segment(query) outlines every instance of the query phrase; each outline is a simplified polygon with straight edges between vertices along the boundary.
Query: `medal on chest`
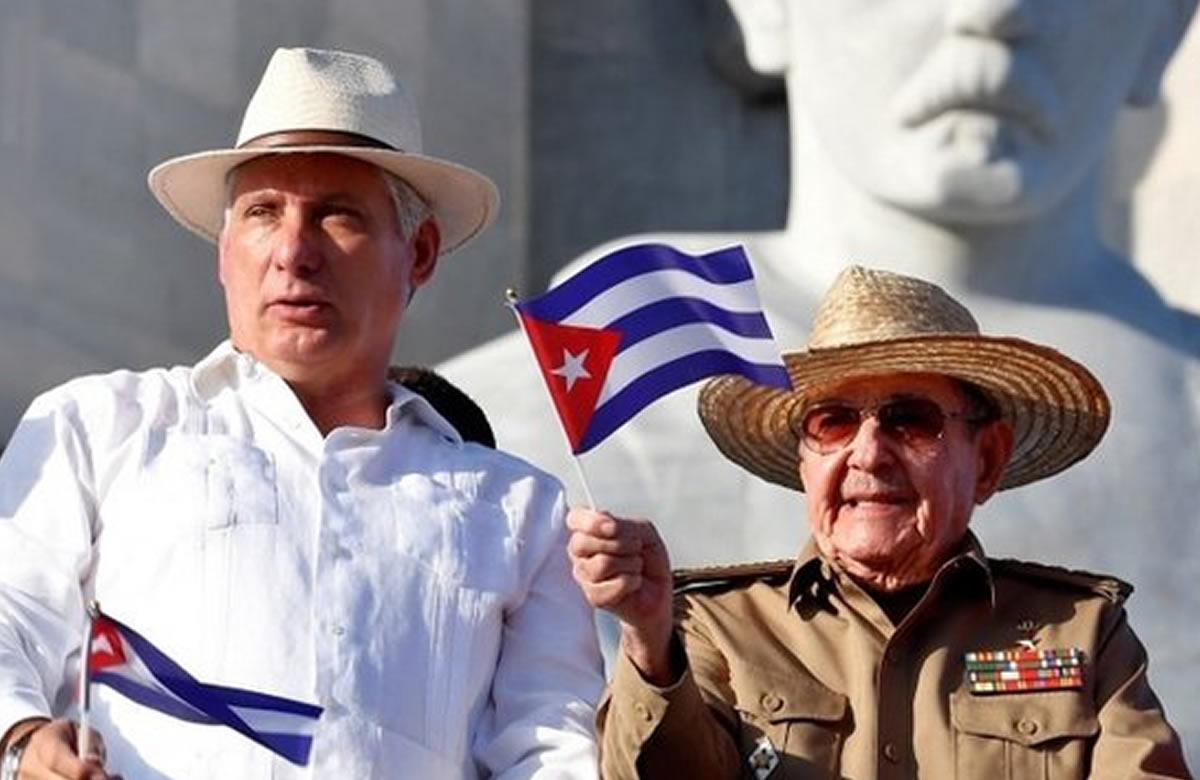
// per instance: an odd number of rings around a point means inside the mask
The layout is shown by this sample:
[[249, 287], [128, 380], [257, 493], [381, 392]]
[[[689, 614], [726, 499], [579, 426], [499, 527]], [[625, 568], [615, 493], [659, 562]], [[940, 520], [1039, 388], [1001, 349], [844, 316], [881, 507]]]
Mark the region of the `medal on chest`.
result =
[[1083, 688], [1086, 659], [1084, 652], [1078, 648], [1035, 648], [1033, 640], [1023, 640], [1017, 648], [973, 651], [965, 654], [965, 680], [972, 694], [1007, 693]]

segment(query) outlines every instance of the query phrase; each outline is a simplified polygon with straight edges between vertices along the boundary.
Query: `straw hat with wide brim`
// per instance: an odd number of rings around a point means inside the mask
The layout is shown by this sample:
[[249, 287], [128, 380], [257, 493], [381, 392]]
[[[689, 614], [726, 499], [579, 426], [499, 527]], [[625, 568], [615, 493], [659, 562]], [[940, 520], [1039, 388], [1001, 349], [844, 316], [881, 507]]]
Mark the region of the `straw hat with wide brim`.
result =
[[739, 376], [719, 376], [706, 383], [699, 394], [699, 413], [707, 432], [725, 456], [765, 479], [800, 491], [798, 417], [818, 391], [844, 379], [901, 373], [937, 374], [962, 379], [982, 389], [1014, 430], [1014, 453], [998, 487], [1011, 488], [1053, 475], [1086, 456], [1100, 441], [1109, 423], [1110, 403], [1098, 380], [1083, 366], [1054, 349], [1016, 338], [981, 335], [972, 315], [938, 286], [918, 279], [854, 266], [840, 273], [818, 308], [806, 350], [783, 355], [794, 388], [791, 392], [755, 384]]
[[421, 132], [416, 108], [389, 70], [375, 59], [352, 53], [306, 48], [277, 48], [247, 106], [235, 148], [200, 152], [171, 159], [153, 168], [147, 176], [150, 190], [170, 214], [185, 227], [214, 242], [222, 224], [228, 173], [242, 163], [267, 154], [334, 153], [369, 162], [405, 180], [429, 205], [439, 225], [443, 254], [461, 245], [485, 228], [495, 216], [499, 201], [495, 185], [488, 177], [469, 168], [421, 154]]

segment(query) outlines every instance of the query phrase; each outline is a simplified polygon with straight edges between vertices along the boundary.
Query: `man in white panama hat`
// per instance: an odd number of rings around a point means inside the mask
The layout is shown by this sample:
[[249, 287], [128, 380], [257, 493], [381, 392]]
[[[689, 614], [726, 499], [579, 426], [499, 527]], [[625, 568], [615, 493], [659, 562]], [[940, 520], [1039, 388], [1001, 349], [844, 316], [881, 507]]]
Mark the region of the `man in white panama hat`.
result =
[[[216, 245], [231, 337], [194, 366], [81, 378], [35, 399], [0, 461], [0, 725], [6, 780], [11, 777], [277, 777], [586, 777], [596, 772], [592, 716], [604, 682], [590, 610], [568, 572], [563, 492], [556, 481], [515, 458], [466, 440], [427, 400], [387, 374], [396, 329], [414, 292], [432, 276], [438, 258], [484, 229], [498, 207], [494, 184], [474, 170], [422, 155], [417, 113], [388, 69], [375, 59], [343, 52], [299, 48], [276, 50], [245, 113], [236, 147], [170, 159], [149, 173], [150, 189], [174, 218]], [[94, 754], [75, 756], [72, 697], [88, 601], [142, 634], [199, 680], [305, 701], [321, 707], [307, 767], [293, 766], [231, 730], [174, 720], [95, 685], [90, 705]]]
[[774, 778], [1189, 778], [1180, 743], [1148, 683], [1146, 652], [1126, 620], [1123, 604], [1132, 588], [1117, 579], [986, 556], [968, 526], [973, 509], [998, 491], [1049, 477], [1088, 455], [1109, 425], [1109, 400], [1090, 371], [1057, 351], [1019, 339], [981, 335], [972, 315], [939, 287], [914, 278], [853, 266], [839, 275], [818, 308], [807, 349], [785, 356], [794, 390], [784, 392], [730, 376], [710, 380], [700, 392], [699, 414], [711, 438], [727, 457], [762, 478], [806, 493], [811, 539], [795, 560], [685, 572], [672, 577], [665, 548], [651, 524], [578, 509], [569, 516], [574, 573], [592, 604], [612, 611], [621, 622], [621, 651], [599, 719], [603, 777]]

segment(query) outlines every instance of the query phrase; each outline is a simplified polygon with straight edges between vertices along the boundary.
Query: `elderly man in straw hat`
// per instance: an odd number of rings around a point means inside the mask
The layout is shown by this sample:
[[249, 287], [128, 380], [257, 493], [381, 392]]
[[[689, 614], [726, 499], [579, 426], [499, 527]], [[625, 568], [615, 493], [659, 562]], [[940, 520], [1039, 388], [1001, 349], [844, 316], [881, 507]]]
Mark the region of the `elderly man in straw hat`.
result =
[[[484, 229], [498, 205], [493, 183], [473, 170], [422, 155], [416, 112], [387, 68], [374, 59], [337, 51], [283, 49], [276, 51], [246, 110], [236, 148], [190, 155], [162, 163], [148, 177], [153, 194], [180, 223], [216, 244], [231, 338], [193, 366], [81, 378], [36, 398], [0, 460], [0, 719], [6, 777], [104, 777], [107, 770], [133, 777], [585, 777], [596, 774], [592, 718], [604, 681], [590, 610], [568, 572], [564, 497], [558, 482], [513, 457], [464, 440], [431, 403], [387, 377], [395, 332], [411, 297], [431, 276], [440, 257]], [[72, 701], [87, 603], [94, 599], [201, 681], [268, 693], [321, 706], [306, 768], [287, 763], [235, 731], [176, 720], [95, 685], [90, 709], [93, 754], [76, 757]]]
[[[1188, 777], [1179, 742], [1148, 683], [1146, 655], [1121, 606], [1132, 588], [1119, 580], [1035, 564], [987, 558], [968, 526], [973, 508], [998, 491], [1049, 477], [1086, 456], [1102, 437], [1110, 418], [1107, 396], [1088, 369], [1052, 349], [1022, 340], [981, 335], [971, 314], [935, 284], [854, 266], [840, 274], [817, 311], [808, 349], [785, 356], [795, 387], [790, 394], [729, 376], [712, 380], [700, 391], [700, 416], [724, 455], [762, 478], [806, 492], [811, 540], [796, 560], [679, 574], [673, 584], [666, 551], [651, 524], [578, 509], [569, 516], [574, 573], [592, 604], [612, 611], [621, 621], [621, 651], [600, 717], [602, 776], [717, 778], [1081, 778]], [[672, 584], [679, 592], [672, 623]]]

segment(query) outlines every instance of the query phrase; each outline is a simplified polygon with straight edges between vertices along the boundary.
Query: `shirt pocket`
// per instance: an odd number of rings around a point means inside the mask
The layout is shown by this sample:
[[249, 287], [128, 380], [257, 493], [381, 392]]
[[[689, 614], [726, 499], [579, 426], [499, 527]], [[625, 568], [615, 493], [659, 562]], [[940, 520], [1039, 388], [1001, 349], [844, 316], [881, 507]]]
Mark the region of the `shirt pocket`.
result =
[[951, 717], [955, 733], [956, 777], [1007, 778], [1026, 780], [1059, 780], [1082, 777], [1091, 743], [1098, 731], [1098, 724], [1093, 706], [1079, 690], [1047, 691], [979, 696], [960, 689], [951, 696]]
[[480, 501], [423, 476], [408, 476], [392, 484], [394, 536], [392, 542], [397, 553], [413, 560], [429, 570], [438, 581], [448, 586], [495, 593], [511, 593], [518, 587], [516, 558], [519, 545], [513, 534], [507, 514], [498, 506]]
[[737, 705], [742, 722], [740, 738], [743, 756], [750, 756], [758, 746], [760, 739], [765, 735], [785, 765], [780, 776], [815, 777], [835, 777], [840, 763], [840, 755], [846, 731], [848, 698], [826, 687], [798, 665], [787, 670], [751, 668], [733, 676]]
[[269, 453], [239, 440], [223, 437], [207, 436], [199, 438], [197, 456], [204, 460], [207, 503], [205, 517], [207, 529], [214, 530], [240, 525], [259, 524], [277, 524], [278, 512], [275, 461]]
[[156, 525], [185, 532], [195, 529], [217, 530], [244, 524], [277, 524], [277, 494], [275, 462], [270, 454], [243, 440], [221, 435], [174, 435], [155, 445], [164, 436], [157, 432], [150, 435], [142, 465], [134, 477], [112, 500], [126, 512], [155, 521]]

